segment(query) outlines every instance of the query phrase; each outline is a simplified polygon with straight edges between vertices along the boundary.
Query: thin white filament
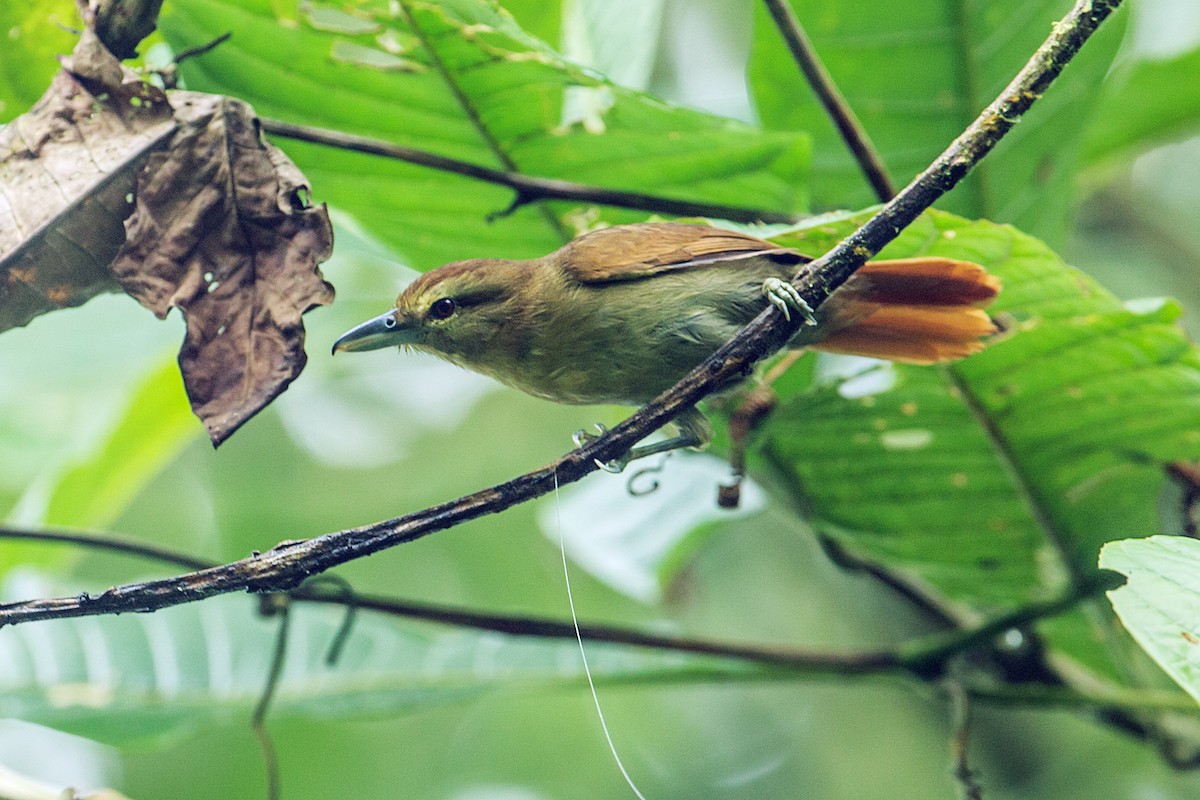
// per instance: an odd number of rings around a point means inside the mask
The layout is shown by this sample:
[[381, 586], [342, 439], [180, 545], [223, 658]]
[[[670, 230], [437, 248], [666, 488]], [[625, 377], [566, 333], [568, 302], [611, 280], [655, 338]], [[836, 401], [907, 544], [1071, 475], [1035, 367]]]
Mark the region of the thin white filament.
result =
[[639, 800], [647, 800], [628, 772], [618, 753], [606, 722], [587, 658], [580, 630], [570, 582], [568, 563], [565, 548], [565, 539], [562, 526], [558, 479], [556, 470], [554, 476], [554, 484], [556, 508], [556, 524], [559, 537], [566, 588], [566, 592], [582, 662], [599, 720], [609, 748], [615, 762], [628, 785]]

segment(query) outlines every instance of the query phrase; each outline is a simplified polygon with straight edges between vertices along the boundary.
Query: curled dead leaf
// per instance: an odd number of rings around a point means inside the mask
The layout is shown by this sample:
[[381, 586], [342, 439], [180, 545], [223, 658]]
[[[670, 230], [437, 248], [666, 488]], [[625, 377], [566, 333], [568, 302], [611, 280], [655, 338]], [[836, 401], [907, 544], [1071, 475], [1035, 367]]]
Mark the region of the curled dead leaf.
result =
[[254, 112], [244, 102], [218, 96], [176, 91], [172, 96], [178, 127], [168, 149], [152, 154], [138, 179], [137, 207], [126, 223], [127, 241], [111, 267], [126, 291], [163, 318], [173, 306], [182, 310], [188, 327], [179, 361], [191, 403], [216, 445], [286, 388], [305, 366], [303, 315], [311, 307], [332, 303], [333, 287], [323, 280], [317, 264], [331, 255], [332, 233], [325, 207], [306, 205], [307, 186], [301, 173], [280, 151], [262, 140]]
[[317, 267], [332, 251], [332, 233], [325, 207], [308, 205], [306, 179], [282, 152], [262, 140], [257, 120], [247, 104], [230, 98], [186, 92], [165, 93], [124, 68], [88, 30], [38, 106], [0, 131], [0, 332], [55, 308], [80, 304], [100, 292], [122, 288], [161, 317], [178, 306], [188, 326], [178, 360], [191, 403], [216, 446], [283, 391], [305, 366], [303, 312], [332, 302], [334, 292]]
[[120, 65], [88, 31], [35, 107], [0, 130], [0, 331], [23, 325], [46, 311], [81, 304], [97, 294], [120, 288], [108, 267], [125, 240], [122, 223], [132, 208], [129, 202], [137, 174], [149, 152], [162, 145], [176, 127], [165, 94]]

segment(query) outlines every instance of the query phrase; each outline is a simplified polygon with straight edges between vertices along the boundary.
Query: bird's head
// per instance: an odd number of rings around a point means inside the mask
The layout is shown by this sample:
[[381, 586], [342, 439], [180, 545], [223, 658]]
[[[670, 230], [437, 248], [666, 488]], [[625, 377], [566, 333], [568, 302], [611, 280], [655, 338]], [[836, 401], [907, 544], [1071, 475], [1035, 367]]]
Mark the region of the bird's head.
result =
[[490, 347], [495, 346], [505, 326], [513, 318], [512, 301], [521, 284], [518, 274], [520, 263], [498, 259], [474, 259], [448, 264], [424, 274], [404, 289], [398, 297], [394, 308], [351, 329], [334, 342], [333, 352], [370, 350], [393, 346], [404, 346], [427, 351], [470, 366]]

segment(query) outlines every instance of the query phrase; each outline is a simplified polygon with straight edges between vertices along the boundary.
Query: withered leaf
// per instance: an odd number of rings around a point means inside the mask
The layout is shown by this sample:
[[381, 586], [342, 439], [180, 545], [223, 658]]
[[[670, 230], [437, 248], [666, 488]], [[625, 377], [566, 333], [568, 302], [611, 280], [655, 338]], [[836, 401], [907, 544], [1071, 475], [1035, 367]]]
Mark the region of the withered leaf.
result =
[[0, 331], [23, 325], [46, 311], [80, 304], [101, 292], [119, 289], [108, 267], [124, 241], [123, 221], [132, 209], [128, 201], [138, 172], [149, 152], [163, 143], [176, 127], [165, 94], [125, 68], [87, 31], [42, 98], [31, 110], [0, 130]]
[[172, 306], [181, 308], [188, 328], [178, 360], [191, 403], [216, 446], [283, 391], [305, 365], [303, 312], [333, 301], [333, 287], [324, 281], [317, 264], [331, 255], [332, 231], [324, 206], [307, 206], [305, 178], [282, 152], [262, 140], [257, 120], [247, 104], [231, 98], [177, 91], [171, 95], [178, 127], [167, 149], [152, 154], [138, 177], [136, 208], [126, 223], [126, 242], [111, 267], [124, 289], [162, 318]]
[[53, 309], [80, 304], [100, 292], [123, 288], [162, 318], [175, 305], [183, 312], [188, 330], [178, 359], [192, 406], [216, 446], [283, 391], [305, 366], [303, 312], [332, 301], [333, 291], [316, 266], [331, 254], [332, 232], [324, 206], [308, 207], [306, 179], [281, 151], [262, 141], [253, 111], [239, 100], [188, 92], [163, 93], [121, 65], [88, 30], [38, 105], [0, 132], [0, 333]]

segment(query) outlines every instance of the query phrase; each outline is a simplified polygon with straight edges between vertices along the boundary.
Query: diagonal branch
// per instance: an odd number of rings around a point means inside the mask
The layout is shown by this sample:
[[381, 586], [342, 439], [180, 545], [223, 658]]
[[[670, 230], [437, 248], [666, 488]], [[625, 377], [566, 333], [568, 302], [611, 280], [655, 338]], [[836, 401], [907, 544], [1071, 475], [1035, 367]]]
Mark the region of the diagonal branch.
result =
[[[783, 346], [795, 328], [770, 306], [719, 350], [668, 391], [604, 435], [544, 467], [494, 487], [399, 518], [282, 545], [270, 551], [218, 567], [169, 578], [113, 588], [98, 596], [32, 600], [0, 606], [0, 626], [33, 620], [158, 609], [233, 591], [269, 592], [293, 589], [308, 577], [354, 559], [532, 499], [594, 471], [597, 463], [610, 461], [716, 389], [744, 376], [758, 361]], [[935, 162], [865, 224], [823, 256], [808, 264], [795, 283], [802, 296], [814, 309], [863, 264], [969, 172], [1039, 98], [1098, 27], [1120, 4], [1121, 0], [1078, 0], [1074, 9], [1054, 27], [1052, 33], [1008, 87]]]
[[367, 137], [271, 119], [260, 119], [263, 130], [274, 135], [402, 161], [508, 187], [516, 193], [512, 208], [540, 200], [564, 200], [682, 216], [703, 216], [742, 222], [793, 223], [798, 217], [787, 213], [698, 201], [683, 200], [646, 193], [581, 184], [563, 180], [529, 176], [513, 169], [501, 170]]
[[857, 162], [880, 202], [886, 202], [896, 195], [882, 158], [817, 54], [812, 44], [787, 0], [765, 0], [765, 4], [796, 62]]

